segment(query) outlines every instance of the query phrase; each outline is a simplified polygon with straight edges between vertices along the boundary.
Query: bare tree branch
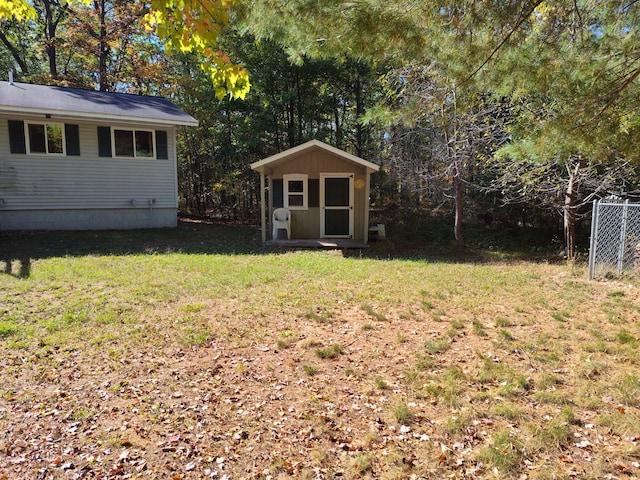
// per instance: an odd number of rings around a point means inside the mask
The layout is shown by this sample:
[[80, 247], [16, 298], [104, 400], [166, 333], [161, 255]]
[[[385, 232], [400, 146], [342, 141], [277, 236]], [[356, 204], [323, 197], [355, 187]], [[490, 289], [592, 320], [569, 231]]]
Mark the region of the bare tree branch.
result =
[[542, 2], [542, 0], [537, 0], [519, 19], [517, 23], [512, 28], [493, 50], [487, 58], [466, 78], [460, 84], [464, 84], [471, 80], [475, 75], [487, 65], [509, 40], [512, 36], [522, 25]]
[[11, 54], [20, 67], [23, 74], [28, 74], [28, 67], [26, 63], [15, 46], [12, 44], [0, 28], [0, 40], [7, 48], [11, 53]]

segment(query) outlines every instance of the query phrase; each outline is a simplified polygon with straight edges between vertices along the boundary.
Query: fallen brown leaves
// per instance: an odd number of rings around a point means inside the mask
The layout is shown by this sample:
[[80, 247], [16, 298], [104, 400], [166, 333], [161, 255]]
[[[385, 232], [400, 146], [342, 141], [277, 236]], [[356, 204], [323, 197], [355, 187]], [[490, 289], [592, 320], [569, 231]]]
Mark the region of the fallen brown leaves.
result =
[[[433, 320], [428, 311], [408, 319], [385, 311], [386, 320], [377, 321], [359, 308], [336, 310], [329, 321], [283, 316], [256, 320], [267, 334], [238, 342], [231, 337], [215, 339], [202, 346], [187, 348], [169, 340], [153, 350], [142, 342], [116, 357], [86, 344], [79, 349], [42, 348], [38, 351], [4, 350], [2, 376], [4, 397], [0, 401], [0, 479], [113, 479], [146, 478], [171, 479], [380, 478], [523, 478], [588, 478], [594, 470], [609, 478], [640, 476], [640, 429], [629, 435], [606, 425], [602, 414], [639, 417], [638, 406], [617, 404], [615, 399], [594, 399], [594, 406], [608, 405], [606, 413], [572, 403], [572, 372], [581, 359], [581, 352], [566, 352], [564, 368], [553, 362], [547, 364], [499, 337], [500, 328], [493, 325], [494, 317], [482, 318], [486, 332], [476, 335], [465, 311], [449, 305], [446, 317]], [[553, 340], [559, 332], [538, 322], [523, 322], [511, 330], [516, 338], [533, 338], [545, 333]], [[324, 360], [313, 353], [317, 346], [328, 347], [340, 343], [342, 352]], [[449, 337], [436, 353], [429, 353], [425, 342]], [[217, 322], [216, 302], [201, 311]], [[278, 343], [282, 331], [292, 332], [290, 341]], [[544, 387], [538, 384], [552, 375], [558, 380]], [[561, 412], [566, 405], [572, 405], [573, 419]], [[455, 332], [445, 335], [456, 321]], [[405, 413], [411, 421], [399, 421]], [[535, 310], [521, 315], [536, 316]], [[514, 412], [503, 411], [510, 404]]]

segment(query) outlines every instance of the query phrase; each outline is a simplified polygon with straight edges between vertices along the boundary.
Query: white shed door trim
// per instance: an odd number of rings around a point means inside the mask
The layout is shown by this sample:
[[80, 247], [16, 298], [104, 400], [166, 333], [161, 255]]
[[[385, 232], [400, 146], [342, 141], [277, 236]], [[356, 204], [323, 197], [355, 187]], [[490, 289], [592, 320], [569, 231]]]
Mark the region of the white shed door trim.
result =
[[354, 218], [354, 173], [320, 173], [320, 230], [321, 238], [353, 238]]

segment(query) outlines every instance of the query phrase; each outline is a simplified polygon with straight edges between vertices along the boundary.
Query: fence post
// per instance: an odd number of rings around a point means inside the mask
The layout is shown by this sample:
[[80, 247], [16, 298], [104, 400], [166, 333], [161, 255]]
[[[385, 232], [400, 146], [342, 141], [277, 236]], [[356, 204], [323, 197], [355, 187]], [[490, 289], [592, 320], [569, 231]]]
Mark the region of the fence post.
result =
[[597, 224], [598, 220], [599, 200], [594, 199], [593, 203], [592, 212], [591, 230], [590, 247], [589, 253], [588, 276], [588, 280], [592, 280], [595, 275], [595, 264], [597, 244], [597, 231], [598, 233]]
[[624, 263], [624, 257], [626, 238], [627, 223], [628, 209], [628, 200], [625, 200], [623, 206], [620, 235], [620, 244], [619, 248], [618, 257], [617, 267], [618, 275], [622, 274]]

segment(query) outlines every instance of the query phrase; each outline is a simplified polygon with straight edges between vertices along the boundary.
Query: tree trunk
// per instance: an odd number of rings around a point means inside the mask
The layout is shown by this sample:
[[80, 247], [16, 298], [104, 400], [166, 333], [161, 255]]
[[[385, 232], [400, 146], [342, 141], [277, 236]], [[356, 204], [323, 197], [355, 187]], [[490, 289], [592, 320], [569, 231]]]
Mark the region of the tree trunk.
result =
[[342, 128], [340, 115], [340, 111], [338, 107], [335, 107], [334, 111], [335, 133], [335, 144], [336, 148], [344, 149], [342, 142], [343, 137], [342, 132]]
[[[288, 95], [287, 102], [287, 138], [289, 147], [287, 148], [292, 148], [296, 146], [295, 133], [296, 135], [296, 123], [295, 125], [296, 116], [295, 105], [293, 95]], [[298, 89], [298, 84], [295, 72], [293, 75], [291, 86], [292, 89]], [[302, 113], [298, 112], [298, 116]]]
[[43, 2], [45, 17], [45, 29], [46, 43], [45, 50], [48, 58], [49, 68], [49, 73], [53, 78], [57, 78], [58, 75], [57, 70], [56, 52], [55, 39], [57, 24], [54, 20], [53, 16], [52, 5], [47, 1]]
[[303, 123], [304, 119], [303, 117], [305, 113], [304, 111], [302, 97], [302, 84], [301, 79], [299, 73], [295, 73], [296, 92], [297, 128], [297, 139], [294, 145], [302, 141], [303, 137]]
[[578, 186], [578, 182], [580, 165], [576, 164], [574, 168], [567, 162], [568, 180], [563, 209], [563, 218], [565, 242], [565, 255], [568, 263], [572, 263], [575, 259], [576, 237], [575, 225], [576, 221], [576, 201]]
[[185, 154], [185, 160], [189, 166], [185, 173], [185, 178], [188, 185], [187, 192], [185, 195], [185, 201], [189, 213], [193, 213], [198, 207], [195, 182], [196, 169], [195, 150], [193, 144], [193, 137], [184, 130], [186, 151]]
[[457, 145], [459, 138], [458, 134], [457, 113], [457, 105], [456, 92], [454, 88], [453, 92], [453, 118], [447, 121], [443, 103], [442, 110], [443, 119], [449, 124], [444, 129], [448, 155], [451, 164], [452, 178], [454, 189], [455, 208], [454, 231], [454, 236], [458, 247], [464, 246], [464, 241], [462, 233], [463, 211], [463, 199], [462, 176], [461, 161], [458, 152]]
[[453, 178], [455, 195], [455, 209], [454, 232], [455, 239], [459, 247], [464, 246], [464, 241], [462, 233], [463, 205], [463, 198], [462, 181], [460, 173], [457, 167]]
[[6, 47], [10, 52], [15, 60], [18, 64], [23, 74], [28, 74], [28, 67], [25, 61], [17, 49], [9, 40], [0, 29], [0, 40]]
[[95, 2], [95, 8], [98, 9], [100, 18], [99, 43], [99, 90], [104, 92], [109, 90], [109, 85], [107, 77], [107, 61], [110, 49], [107, 39], [106, 12], [106, 8], [105, 1], [103, 0], [100, 2]]
[[360, 75], [358, 72], [354, 86], [355, 91], [356, 113], [357, 122], [356, 123], [356, 155], [363, 158], [364, 152], [364, 138], [363, 125], [361, 121], [362, 116], [365, 112], [363, 97], [363, 87]]

